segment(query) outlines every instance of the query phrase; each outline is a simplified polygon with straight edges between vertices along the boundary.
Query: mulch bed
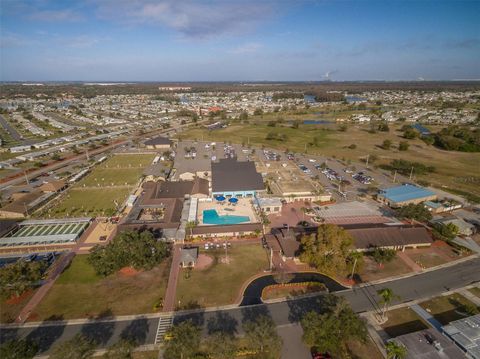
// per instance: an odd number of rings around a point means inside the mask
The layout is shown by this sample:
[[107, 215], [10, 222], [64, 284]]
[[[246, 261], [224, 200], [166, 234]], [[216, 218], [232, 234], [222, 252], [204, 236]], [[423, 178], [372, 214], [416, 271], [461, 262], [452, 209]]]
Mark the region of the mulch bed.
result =
[[125, 267], [121, 269], [120, 269], [118, 273], [122, 276], [129, 277], [135, 276], [136, 275], [141, 272], [137, 270], [132, 267]]
[[14, 295], [4, 302], [7, 304], [12, 305], [21, 303], [26, 298], [31, 294], [32, 290], [27, 290], [19, 296], [16, 296]]

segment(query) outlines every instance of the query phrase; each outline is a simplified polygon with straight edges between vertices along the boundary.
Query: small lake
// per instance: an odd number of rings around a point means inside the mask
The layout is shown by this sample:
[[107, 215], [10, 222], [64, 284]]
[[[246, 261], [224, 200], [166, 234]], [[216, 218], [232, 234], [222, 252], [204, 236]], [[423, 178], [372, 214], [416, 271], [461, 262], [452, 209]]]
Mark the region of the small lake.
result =
[[314, 120], [305, 120], [304, 119], [303, 124], [308, 125], [319, 125], [332, 124], [332, 122], [327, 120], [321, 119], [316, 119], [318, 120], [312, 119]]
[[431, 132], [430, 130], [419, 123], [415, 123], [412, 127], [419, 131], [422, 135], [427, 135], [431, 134]]
[[311, 95], [304, 95], [304, 101], [308, 103], [316, 103], [316, 101], [315, 96]]
[[368, 100], [365, 98], [360, 97], [356, 96], [345, 96], [345, 100], [349, 103], [363, 102]]

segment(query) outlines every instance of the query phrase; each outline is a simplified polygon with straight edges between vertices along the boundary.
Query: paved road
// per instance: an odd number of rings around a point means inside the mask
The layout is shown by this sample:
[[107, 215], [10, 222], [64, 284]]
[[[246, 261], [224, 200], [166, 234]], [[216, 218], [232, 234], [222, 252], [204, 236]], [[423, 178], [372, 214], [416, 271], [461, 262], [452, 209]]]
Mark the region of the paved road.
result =
[[[48, 166], [40, 168], [39, 170], [35, 170], [28, 173], [28, 178], [34, 178], [40, 176], [43, 172], [54, 171], [64, 167], [68, 165], [74, 161], [82, 160], [86, 159], [86, 152], [81, 154], [62, 161], [56, 162]], [[119, 142], [108, 145], [95, 150], [89, 151], [89, 155], [92, 156], [102, 153], [128, 143], [128, 140], [124, 140]], [[7, 181], [0, 184], [0, 190], [8, 187], [14, 185], [25, 183], [25, 176], [20, 176], [13, 179]]]
[[175, 245], [173, 248], [172, 262], [170, 267], [170, 273], [164, 300], [163, 309], [164, 312], [170, 312], [175, 310], [176, 300], [175, 302], [178, 278], [180, 271], [181, 249], [182, 245]]
[[23, 144], [32, 143], [32, 141], [28, 141], [23, 138], [13, 126], [11, 126], [9, 122], [1, 115], [0, 116], [0, 123], [4, 128], [7, 133], [12, 137], [12, 139]]
[[[150, 344], [154, 342], [159, 317], [153, 316], [105, 321], [93, 321], [81, 324], [67, 324], [58, 322], [39, 326], [2, 327], [0, 333], [0, 342], [15, 337], [24, 337], [40, 340], [40, 345], [43, 351], [49, 350], [54, 342], [68, 340], [77, 333], [81, 332], [94, 338], [103, 346], [110, 345], [122, 337], [129, 336], [136, 338], [139, 344]], [[360, 312], [368, 311], [376, 308], [376, 290], [384, 287], [388, 287], [401, 297], [401, 301], [409, 301], [425, 297], [437, 295], [447, 290], [453, 290], [480, 281], [480, 258], [475, 258], [452, 266], [381, 284], [339, 292], [338, 295], [344, 296], [351, 304], [355, 311]], [[322, 305], [322, 295], [299, 299], [284, 302], [232, 308], [234, 309], [211, 311], [198, 311], [194, 313], [180, 313], [175, 316], [175, 323], [190, 318], [196, 323], [202, 325], [204, 332], [217, 328], [222, 328], [236, 332], [241, 333], [242, 321], [257, 317], [261, 313], [270, 314], [278, 326], [283, 326], [298, 322], [304, 313]]]

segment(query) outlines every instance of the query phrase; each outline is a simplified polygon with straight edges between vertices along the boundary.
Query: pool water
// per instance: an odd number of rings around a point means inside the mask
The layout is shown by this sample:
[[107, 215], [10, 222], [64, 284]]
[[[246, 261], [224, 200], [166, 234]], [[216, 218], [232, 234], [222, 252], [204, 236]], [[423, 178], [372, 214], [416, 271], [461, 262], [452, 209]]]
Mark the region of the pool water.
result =
[[225, 215], [219, 216], [215, 209], [203, 210], [203, 223], [206, 224], [222, 225], [231, 224], [237, 224], [247, 222], [251, 219], [247, 216]]

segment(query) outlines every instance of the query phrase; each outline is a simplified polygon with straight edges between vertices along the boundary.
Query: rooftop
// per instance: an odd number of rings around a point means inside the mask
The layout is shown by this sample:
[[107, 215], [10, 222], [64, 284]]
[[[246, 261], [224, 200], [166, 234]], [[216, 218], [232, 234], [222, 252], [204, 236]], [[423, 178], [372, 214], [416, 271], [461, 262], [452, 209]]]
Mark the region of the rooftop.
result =
[[243, 191], [250, 190], [261, 190], [265, 189], [262, 177], [256, 170], [254, 162], [239, 162], [236, 158], [221, 159], [217, 162], [212, 162], [212, 191], [215, 192]]
[[198, 257], [198, 247], [193, 247], [189, 248], [182, 248], [181, 253], [181, 260], [179, 260], [183, 263], [194, 263], [197, 261]]
[[[465, 357], [461, 350], [455, 346], [455, 344], [433, 329], [427, 329], [399, 336], [394, 339], [397, 343], [400, 343], [407, 347], [407, 354], [406, 359], [448, 359], [446, 358], [454, 359], [463, 358]], [[437, 342], [437, 346], [434, 345], [434, 341], [431, 345], [432, 340]]]
[[480, 314], [476, 315], [454, 321], [443, 327], [444, 332], [456, 342], [460, 346], [469, 353], [471, 357], [476, 358], [480, 358]]
[[366, 228], [355, 228], [349, 229], [347, 225], [344, 227], [354, 239], [354, 246], [358, 249], [366, 249], [376, 247], [382, 247], [399, 246], [419, 244], [429, 244], [433, 243], [433, 240], [424, 227], [379, 225], [378, 226]]
[[160, 136], [153, 138], [146, 141], [145, 142], [144, 144], [148, 146], [163, 145], [171, 145], [172, 141], [165, 137]]
[[380, 194], [389, 200], [395, 202], [401, 202], [428, 197], [434, 196], [435, 194], [434, 192], [424, 188], [408, 184], [403, 185], [380, 190]]

